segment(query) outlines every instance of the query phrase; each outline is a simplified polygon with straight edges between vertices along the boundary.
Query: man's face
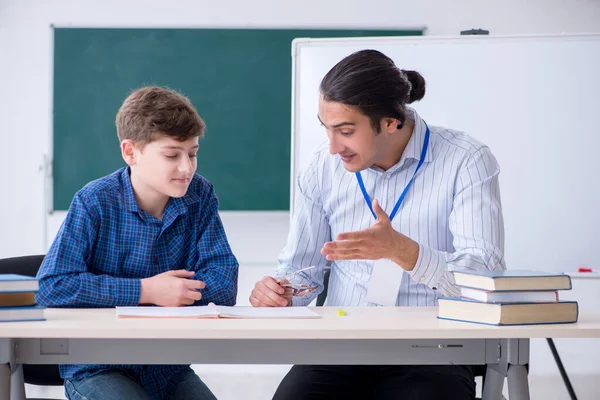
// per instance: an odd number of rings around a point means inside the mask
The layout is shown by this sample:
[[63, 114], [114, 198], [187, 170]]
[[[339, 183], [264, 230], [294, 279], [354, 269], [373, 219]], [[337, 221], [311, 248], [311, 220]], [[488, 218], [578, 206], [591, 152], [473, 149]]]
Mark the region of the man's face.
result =
[[368, 117], [355, 108], [341, 103], [325, 100], [321, 97], [319, 103], [319, 112], [318, 117], [321, 123], [325, 127], [329, 141], [329, 150], [332, 155], [339, 154], [346, 170], [350, 172], [357, 172], [369, 168], [385, 157], [388, 140], [386, 134], [379, 134], [374, 130]]

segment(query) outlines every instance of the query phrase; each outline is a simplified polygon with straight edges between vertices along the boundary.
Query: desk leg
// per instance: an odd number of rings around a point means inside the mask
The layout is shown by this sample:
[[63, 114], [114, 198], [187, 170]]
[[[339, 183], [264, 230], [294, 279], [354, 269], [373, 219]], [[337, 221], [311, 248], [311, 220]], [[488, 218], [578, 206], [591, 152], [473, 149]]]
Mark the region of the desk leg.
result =
[[482, 400], [502, 400], [502, 391], [503, 389], [505, 376], [497, 370], [491, 366], [488, 366], [486, 371], [485, 380], [483, 386]]
[[530, 396], [528, 383], [527, 368], [523, 365], [519, 365], [511, 364], [508, 368], [507, 377], [508, 385], [509, 399], [514, 400], [530, 400]]
[[14, 370], [12, 371], [11, 382], [10, 400], [26, 400], [25, 391], [24, 377], [23, 372], [23, 365], [14, 365]]
[[11, 378], [11, 372], [9, 364], [0, 364], [0, 400], [10, 400]]

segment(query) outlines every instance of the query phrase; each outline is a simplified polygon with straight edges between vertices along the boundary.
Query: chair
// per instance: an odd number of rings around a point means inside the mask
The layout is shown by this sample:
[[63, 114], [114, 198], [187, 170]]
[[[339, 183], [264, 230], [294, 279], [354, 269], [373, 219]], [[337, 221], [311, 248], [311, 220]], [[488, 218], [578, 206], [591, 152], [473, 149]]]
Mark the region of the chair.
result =
[[[23, 367], [23, 374], [24, 382], [28, 384], [47, 386], [63, 386], [64, 382], [60, 375], [58, 365], [54, 364], [44, 365], [33, 365], [25, 364]], [[35, 277], [44, 258], [44, 255], [34, 255], [30, 256], [26, 256], [0, 259], [0, 274], [18, 274]], [[39, 400], [29, 398], [27, 400]]]
[[[316, 306], [323, 306], [327, 295], [328, 288], [328, 284], [330, 273], [330, 268], [326, 268], [324, 276], [324, 289], [318, 296], [316, 302]], [[483, 391], [483, 382], [485, 382], [485, 377], [487, 369], [487, 365], [474, 365], [474, 377], [481, 376], [482, 378], [482, 393]], [[479, 398], [475, 400], [480, 400]]]

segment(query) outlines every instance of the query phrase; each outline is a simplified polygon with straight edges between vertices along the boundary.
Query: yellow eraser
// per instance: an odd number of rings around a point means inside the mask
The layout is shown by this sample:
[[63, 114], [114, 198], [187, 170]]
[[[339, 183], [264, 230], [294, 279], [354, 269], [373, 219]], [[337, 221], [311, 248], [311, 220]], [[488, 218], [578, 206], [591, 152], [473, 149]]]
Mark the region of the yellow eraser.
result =
[[346, 314], [344, 310], [340, 309], [339, 309], [337, 313], [339, 317], [340, 316], [345, 316]]

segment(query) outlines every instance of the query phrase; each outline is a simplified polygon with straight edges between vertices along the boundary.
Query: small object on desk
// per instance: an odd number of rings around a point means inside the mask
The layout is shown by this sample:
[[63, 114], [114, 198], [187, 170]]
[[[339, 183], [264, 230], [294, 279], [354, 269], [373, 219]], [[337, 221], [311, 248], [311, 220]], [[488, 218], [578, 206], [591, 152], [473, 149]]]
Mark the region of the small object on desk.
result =
[[345, 316], [346, 314], [344, 310], [342, 309], [338, 309], [337, 314], [339, 316]]
[[591, 273], [594, 271], [590, 268], [584, 267], [579, 267], [577, 272], [584, 273]]

